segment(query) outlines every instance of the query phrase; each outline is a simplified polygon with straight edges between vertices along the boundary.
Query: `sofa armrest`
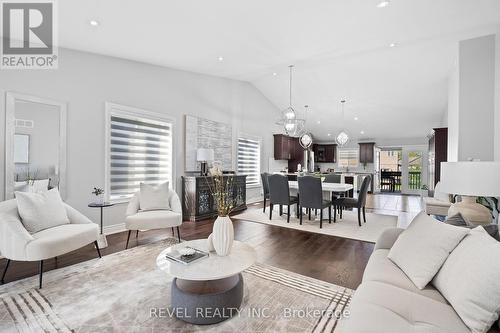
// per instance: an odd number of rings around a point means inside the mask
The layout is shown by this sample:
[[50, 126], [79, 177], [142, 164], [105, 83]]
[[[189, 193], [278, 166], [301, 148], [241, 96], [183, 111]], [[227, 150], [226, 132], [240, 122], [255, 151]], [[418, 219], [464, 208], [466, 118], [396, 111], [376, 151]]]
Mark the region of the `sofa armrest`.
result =
[[65, 203], [64, 203], [67, 215], [69, 220], [71, 224], [86, 224], [93, 223], [91, 220], [81, 213], [74, 208]]
[[399, 228], [392, 228], [385, 230], [379, 237], [375, 245], [375, 246], [374, 250], [381, 249], [391, 249], [394, 243], [395, 243], [399, 236], [404, 230], [405, 229]]
[[34, 239], [32, 235], [25, 229], [20, 220], [11, 215], [4, 214], [0, 216], [0, 253], [8, 259], [17, 260], [26, 260], [26, 245]]
[[176, 192], [172, 190], [172, 194], [170, 198], [170, 206], [173, 212], [177, 213], [182, 214], [182, 207], [179, 196], [178, 196]]
[[127, 208], [126, 212], [126, 216], [129, 216], [134, 215], [139, 211], [140, 207], [139, 194], [137, 193], [135, 193], [129, 202]]

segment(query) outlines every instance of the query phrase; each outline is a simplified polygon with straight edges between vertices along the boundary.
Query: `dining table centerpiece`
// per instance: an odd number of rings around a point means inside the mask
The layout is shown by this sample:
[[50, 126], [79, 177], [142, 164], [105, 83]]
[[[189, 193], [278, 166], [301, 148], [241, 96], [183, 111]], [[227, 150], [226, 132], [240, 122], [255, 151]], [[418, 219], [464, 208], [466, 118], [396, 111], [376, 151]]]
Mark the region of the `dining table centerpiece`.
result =
[[212, 232], [208, 238], [208, 247], [209, 251], [214, 251], [220, 256], [226, 256], [230, 254], [234, 239], [234, 230], [232, 222], [229, 215], [235, 207], [234, 192], [234, 177], [231, 175], [224, 176], [222, 171], [219, 166], [215, 166], [210, 169], [210, 180], [206, 176], [206, 180], [211, 193], [215, 201], [215, 205], [218, 213], [218, 217], [214, 223]]

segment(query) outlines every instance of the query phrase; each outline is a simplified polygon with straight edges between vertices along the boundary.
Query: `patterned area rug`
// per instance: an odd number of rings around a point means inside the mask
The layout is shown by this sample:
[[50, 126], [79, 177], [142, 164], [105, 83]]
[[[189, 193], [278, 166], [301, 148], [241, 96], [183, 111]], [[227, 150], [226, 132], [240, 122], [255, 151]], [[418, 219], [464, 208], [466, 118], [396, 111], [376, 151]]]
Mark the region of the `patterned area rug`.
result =
[[198, 326], [188, 324], [169, 315], [171, 276], [156, 268], [156, 256], [166, 247], [177, 242], [172, 237], [163, 241], [138, 247], [86, 262], [44, 273], [44, 289], [37, 290], [37, 276], [0, 286], [0, 332], [234, 332], [339, 332], [344, 321], [342, 316], [347, 313], [353, 290], [303, 276], [267, 265], [256, 264], [244, 272], [245, 289], [243, 303], [237, 316], [216, 325]]
[[[357, 210], [351, 211], [344, 211], [342, 220], [337, 216], [337, 222], [333, 224], [333, 210], [332, 213], [332, 223], [328, 224], [328, 212], [325, 208], [323, 219], [323, 226], [320, 230], [319, 221], [319, 212], [317, 216], [312, 215], [312, 219], [310, 222], [306, 214], [303, 215], [303, 225], [298, 224], [300, 219], [296, 218], [294, 210], [292, 210], [292, 215], [290, 219], [290, 223], [287, 223], [287, 214], [279, 215], [278, 209], [275, 205], [273, 212], [272, 220], [269, 220], [269, 208], [266, 208], [266, 213], [263, 212], [262, 208], [249, 208], [241, 213], [234, 216], [234, 218], [252, 222], [256, 222], [266, 224], [310, 232], [352, 239], [375, 243], [382, 232], [387, 229], [396, 227], [398, 222], [398, 216], [378, 214], [374, 213], [366, 213], [366, 223], [362, 223], [362, 227], [359, 226], [357, 216]], [[286, 212], [286, 206], [282, 209]]]

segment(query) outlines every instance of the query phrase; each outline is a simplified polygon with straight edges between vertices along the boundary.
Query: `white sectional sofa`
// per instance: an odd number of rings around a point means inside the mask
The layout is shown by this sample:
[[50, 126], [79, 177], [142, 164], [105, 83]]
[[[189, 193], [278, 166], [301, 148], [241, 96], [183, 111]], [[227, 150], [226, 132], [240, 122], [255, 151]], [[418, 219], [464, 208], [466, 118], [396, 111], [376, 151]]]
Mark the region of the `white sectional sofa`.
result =
[[[471, 332], [441, 293], [430, 284], [422, 290], [418, 289], [399, 267], [387, 258], [391, 248], [403, 230], [398, 228], [386, 230], [377, 242], [373, 253], [370, 258], [364, 273], [362, 283], [356, 291], [351, 304], [350, 315], [344, 327], [343, 333], [394, 333], [413, 332], [417, 333], [426, 332], [448, 332], [452, 333]], [[489, 332], [500, 332], [495, 324]]]

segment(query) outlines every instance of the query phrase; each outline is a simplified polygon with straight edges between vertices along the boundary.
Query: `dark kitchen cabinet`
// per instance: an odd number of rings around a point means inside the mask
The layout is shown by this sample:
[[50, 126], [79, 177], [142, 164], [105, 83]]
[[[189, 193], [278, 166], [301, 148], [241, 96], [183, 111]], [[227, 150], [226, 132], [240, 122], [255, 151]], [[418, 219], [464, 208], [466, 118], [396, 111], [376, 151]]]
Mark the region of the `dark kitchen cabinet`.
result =
[[290, 140], [291, 138], [285, 135], [281, 134], [274, 134], [274, 159], [277, 160], [290, 160], [292, 156], [291, 157], [290, 144]]
[[367, 142], [365, 143], [359, 143], [359, 162], [363, 164], [366, 163], [374, 163], [374, 149], [375, 143], [373, 142]]
[[448, 128], [434, 128], [433, 133], [429, 140], [429, 164], [428, 168], [429, 176], [429, 185], [428, 183], [429, 190], [433, 191], [435, 186], [440, 180], [440, 172], [441, 162], [447, 162], [448, 131]]
[[314, 156], [315, 162], [336, 163], [336, 145], [334, 144], [314, 144], [313, 146]]

